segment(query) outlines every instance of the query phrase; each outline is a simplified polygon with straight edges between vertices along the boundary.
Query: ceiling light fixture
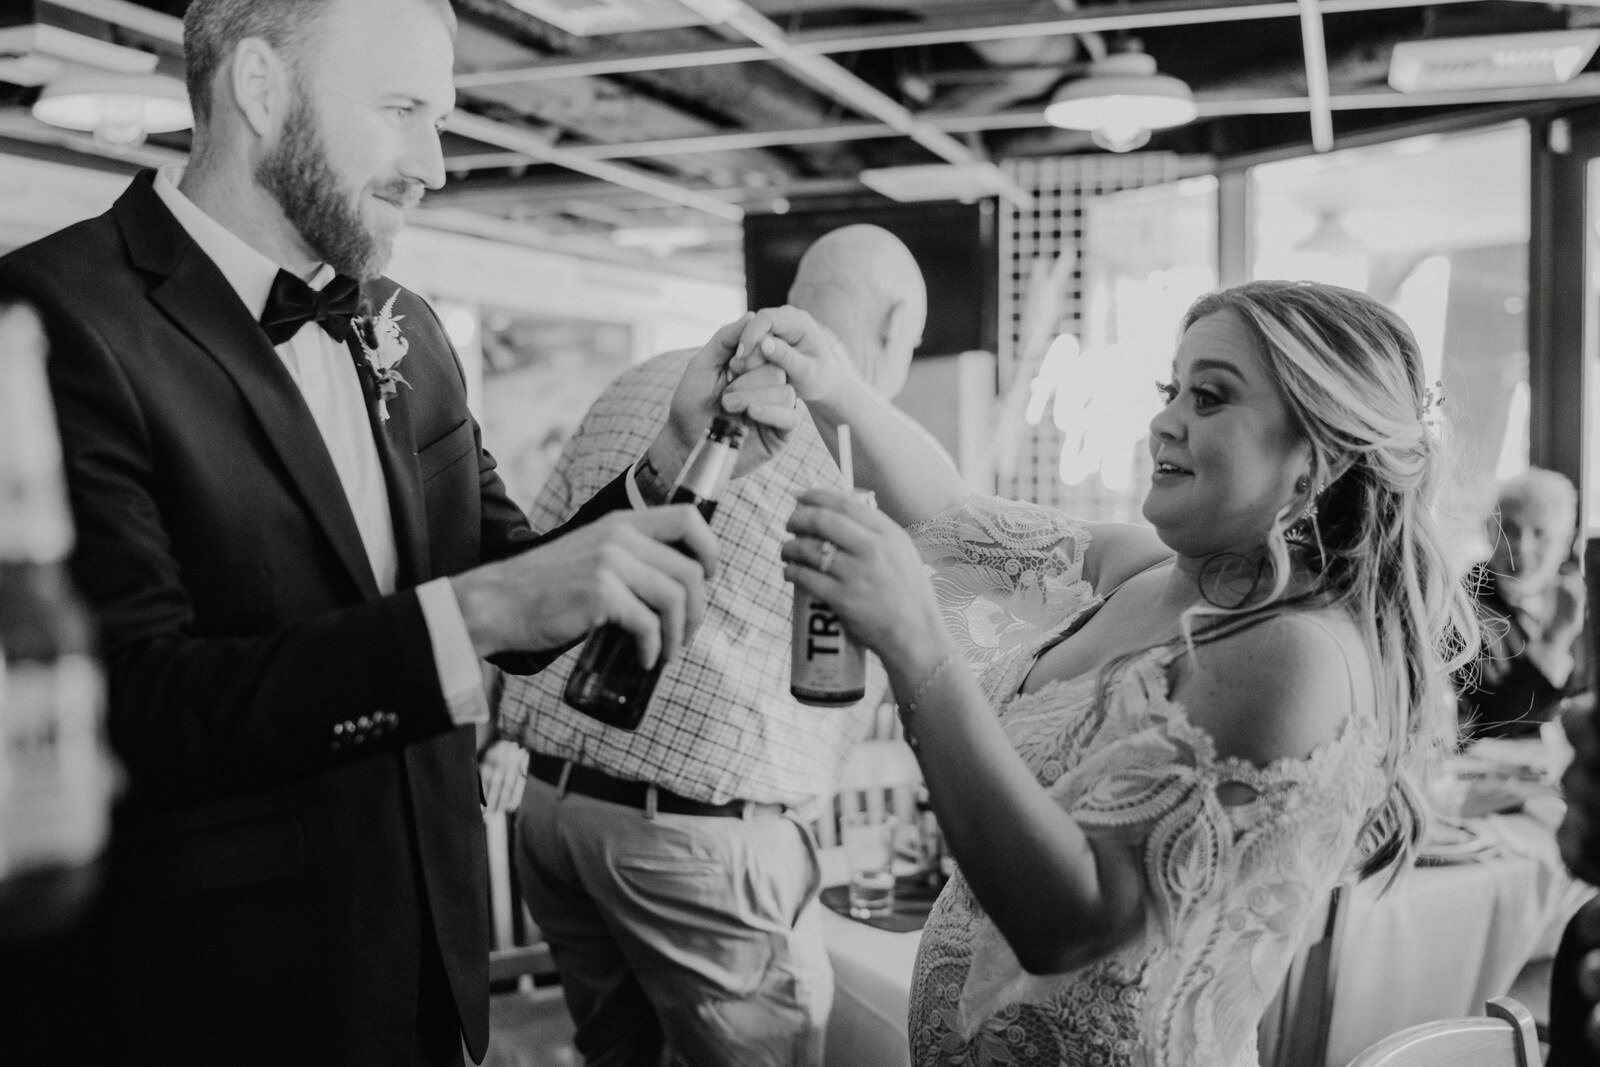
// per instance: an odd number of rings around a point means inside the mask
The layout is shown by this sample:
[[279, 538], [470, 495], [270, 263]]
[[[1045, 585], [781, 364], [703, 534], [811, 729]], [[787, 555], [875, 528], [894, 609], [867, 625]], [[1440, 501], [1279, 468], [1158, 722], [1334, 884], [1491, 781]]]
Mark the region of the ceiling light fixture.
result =
[[176, 78], [155, 74], [87, 74], [62, 77], [44, 86], [31, 112], [38, 121], [63, 128], [92, 133], [97, 143], [112, 149], [129, 149], [141, 145], [149, 133], [170, 132], [192, 126], [192, 115], [183, 83]]
[[709, 228], [695, 225], [619, 227], [609, 233], [611, 243], [617, 247], [643, 249], [658, 258], [663, 258], [681, 250], [702, 247], [710, 243], [713, 237]]
[[1151, 131], [1183, 125], [1196, 119], [1198, 111], [1190, 88], [1179, 79], [1157, 73], [1154, 58], [1140, 51], [1126, 51], [1106, 56], [1092, 64], [1087, 75], [1060, 86], [1043, 112], [1045, 120], [1053, 126], [1089, 132], [1096, 144], [1112, 152], [1126, 152], [1141, 147], [1150, 140]]
[[1600, 44], [1600, 29], [1572, 29], [1397, 42], [1392, 51], [1388, 80], [1391, 87], [1400, 92], [1560, 84], [1570, 80], [1586, 65]]
[[1003, 194], [1006, 188], [992, 165], [935, 163], [862, 170], [858, 176], [861, 183], [881, 195], [899, 202], [954, 200], [968, 203]]

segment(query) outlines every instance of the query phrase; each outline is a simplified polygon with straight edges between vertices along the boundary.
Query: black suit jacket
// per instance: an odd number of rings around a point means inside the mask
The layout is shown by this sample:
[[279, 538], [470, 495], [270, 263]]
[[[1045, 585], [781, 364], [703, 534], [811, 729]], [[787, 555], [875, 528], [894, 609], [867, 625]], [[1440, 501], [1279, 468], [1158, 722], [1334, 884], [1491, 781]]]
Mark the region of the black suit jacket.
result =
[[[392, 1062], [415, 1029], [424, 956], [436, 945], [469, 1049], [480, 1058], [487, 1044], [487, 885], [472, 728], [453, 726], [444, 702], [414, 584], [520, 551], [537, 541], [504, 490], [467, 408], [463, 374], [437, 319], [423, 300], [402, 290], [394, 309], [410, 345], [388, 424], [374, 427], [390, 492], [402, 591], [380, 597], [341, 486], [309, 411], [269, 341], [223, 277], [156, 197], [147, 172], [107, 212], [0, 259], [0, 292], [28, 299], [42, 314], [52, 349], [50, 373], [78, 534], [73, 571], [102, 624], [102, 653], [109, 680], [108, 734], [129, 775], [118, 840], [116, 979], [131, 997], [125, 1035], [129, 1061], [282, 1064]], [[579, 521], [624, 501], [618, 483], [595, 500]], [[364, 294], [380, 307], [399, 286], [380, 278]]]

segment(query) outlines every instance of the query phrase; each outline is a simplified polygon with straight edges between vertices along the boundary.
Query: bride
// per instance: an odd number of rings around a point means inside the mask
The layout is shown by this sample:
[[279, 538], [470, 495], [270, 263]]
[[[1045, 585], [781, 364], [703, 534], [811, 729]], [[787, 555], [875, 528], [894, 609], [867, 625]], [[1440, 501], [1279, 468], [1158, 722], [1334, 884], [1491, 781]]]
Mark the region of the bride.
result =
[[1395, 872], [1410, 862], [1421, 828], [1416, 767], [1454, 734], [1446, 678], [1477, 638], [1464, 592], [1451, 581], [1427, 507], [1437, 461], [1421, 361], [1410, 329], [1387, 308], [1356, 292], [1313, 283], [1255, 282], [1203, 297], [1186, 315], [1162, 409], [1149, 426], [1154, 470], [1142, 512], [1154, 529], [1080, 522], [1043, 506], [971, 495], [923, 435], [852, 377], [847, 363], [804, 314], [787, 307], [761, 312], [746, 326], [736, 366], [764, 359], [782, 367], [832, 448], [838, 425], [852, 427], [858, 484], [875, 491], [881, 511], [838, 492], [815, 490], [800, 497], [782, 553], [788, 579], [831, 604], [852, 634], [882, 658], [958, 868], [930, 916], [919, 949], [910, 1007], [911, 1056], [918, 1065], [1255, 1065], [1257, 1020], [1281, 981], [1309, 916], [1345, 872]]

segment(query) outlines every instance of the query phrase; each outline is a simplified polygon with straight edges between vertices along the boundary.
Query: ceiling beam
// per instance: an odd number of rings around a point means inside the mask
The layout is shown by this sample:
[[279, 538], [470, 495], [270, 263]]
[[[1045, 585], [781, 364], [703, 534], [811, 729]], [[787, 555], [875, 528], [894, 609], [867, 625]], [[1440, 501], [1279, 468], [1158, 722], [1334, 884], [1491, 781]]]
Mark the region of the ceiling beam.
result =
[[[1295, 0], [1125, 0], [1040, 19], [967, 18], [912, 25], [876, 26], [810, 31], [787, 35], [794, 50], [820, 55], [879, 49], [1023, 39], [1070, 34], [1097, 33], [1257, 19], [1299, 17], [1301, 5]], [[766, 49], [739, 43], [720, 43], [692, 49], [620, 52], [571, 58], [551, 56], [529, 65], [486, 71], [461, 72], [455, 76], [458, 90], [517, 83], [768, 60]], [[1323, 15], [1461, 3], [1478, 3], [1484, 0], [1322, 0]]]
[[123, 0], [47, 0], [50, 6], [71, 11], [140, 33], [154, 40], [181, 47], [182, 39], [182, 19]]
[[949, 164], [980, 167], [988, 171], [987, 179], [1004, 199], [1020, 208], [1031, 207], [1034, 198], [992, 162], [937, 127], [924, 122], [903, 105], [827, 56], [797, 48], [782, 28], [741, 0], [678, 0], [713, 24], [730, 27], [764, 49], [771, 59], [797, 77], [859, 113], [877, 119]]
[[[825, 127], [756, 131], [738, 131], [673, 139], [568, 147], [565, 151], [573, 157], [588, 160], [606, 160], [775, 147], [827, 140], [844, 141], [896, 137], [899, 133], [883, 123], [853, 123]], [[1600, 97], [1600, 73], [1581, 74], [1564, 84], [1472, 90], [1458, 89], [1403, 93], [1384, 87], [1326, 94], [1325, 107], [1331, 111], [1467, 106]], [[1314, 105], [1308, 97], [1300, 94], [1268, 95], [1222, 92], [1197, 92], [1195, 96], [1200, 119], [1252, 115], [1308, 113]], [[950, 134], [1047, 127], [1041, 108], [1027, 108], [977, 114], [924, 112], [919, 119]], [[457, 170], [524, 165], [537, 160], [515, 153], [469, 153], [445, 158], [446, 169]]]
[[114, 150], [99, 144], [90, 133], [71, 131], [48, 125], [31, 118], [25, 111], [0, 111], [0, 137], [61, 150], [75, 154], [108, 159], [122, 164], [133, 170], [142, 167], [160, 167], [170, 163], [182, 163], [188, 158], [186, 153], [149, 143]]
[[573, 154], [571, 150], [554, 146], [528, 130], [458, 110], [447, 118], [447, 129], [464, 137], [527, 155], [531, 160], [556, 165], [606, 181], [655, 196], [667, 201], [698, 210], [729, 222], [741, 221], [744, 212], [737, 206], [636, 169], [597, 159], [587, 159]]
[[1331, 112], [1329, 101], [1330, 92], [1328, 64], [1321, 12], [1317, 0], [1298, 0], [1299, 17], [1306, 74], [1308, 106], [1311, 125], [1311, 139], [1314, 151], [1327, 152], [1333, 148], [1334, 139]]

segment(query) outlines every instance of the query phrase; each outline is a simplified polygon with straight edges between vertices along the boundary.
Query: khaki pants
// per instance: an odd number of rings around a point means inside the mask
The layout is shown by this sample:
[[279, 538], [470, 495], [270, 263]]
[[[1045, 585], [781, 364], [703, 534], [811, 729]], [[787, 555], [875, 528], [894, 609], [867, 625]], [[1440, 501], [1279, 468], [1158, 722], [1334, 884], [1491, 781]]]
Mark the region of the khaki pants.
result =
[[737, 818], [655, 813], [568, 793], [530, 776], [517, 821], [516, 864], [528, 909], [548, 940], [576, 1028], [575, 1043], [590, 1067], [655, 1067], [663, 1063], [694, 1067], [818, 1067], [834, 987], [818, 914], [819, 869], [814, 838], [807, 829], [786, 815]]

